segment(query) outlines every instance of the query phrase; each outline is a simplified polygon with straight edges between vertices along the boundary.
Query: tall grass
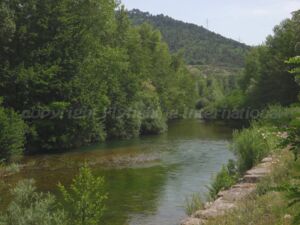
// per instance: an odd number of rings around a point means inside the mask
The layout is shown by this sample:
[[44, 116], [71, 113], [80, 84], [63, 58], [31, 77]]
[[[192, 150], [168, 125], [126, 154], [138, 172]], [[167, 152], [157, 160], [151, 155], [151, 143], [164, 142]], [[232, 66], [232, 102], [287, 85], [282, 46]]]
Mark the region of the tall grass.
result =
[[[242, 201], [238, 202], [238, 207], [222, 216], [215, 218], [209, 219], [206, 224], [209, 225], [247, 225], [251, 224], [256, 225], [300, 225], [300, 191], [300, 165], [299, 161], [294, 161], [293, 156], [290, 152], [284, 151], [278, 156], [279, 162], [274, 165], [273, 172], [259, 183], [257, 191], [247, 198]], [[287, 188], [281, 188], [283, 187], [289, 187]]]
[[220, 172], [215, 176], [211, 185], [211, 186], [208, 187], [209, 191], [209, 198], [212, 200], [216, 199], [217, 196], [220, 191], [228, 189], [235, 184], [238, 180], [238, 174], [237, 174], [234, 161], [228, 161], [230, 162], [226, 165], [228, 166], [223, 166]]
[[197, 193], [193, 194], [189, 199], [187, 196], [185, 206], [185, 211], [188, 216], [190, 216], [194, 213], [204, 208], [204, 204], [202, 200], [201, 195]]
[[239, 131], [234, 132], [233, 139], [232, 149], [235, 154], [237, 158], [237, 164], [239, 173], [242, 174], [246, 171], [254, 166], [258, 163], [265, 157], [269, 155], [273, 150], [277, 149], [280, 143], [281, 138], [276, 128], [261, 127], [255, 124], [250, 128]]

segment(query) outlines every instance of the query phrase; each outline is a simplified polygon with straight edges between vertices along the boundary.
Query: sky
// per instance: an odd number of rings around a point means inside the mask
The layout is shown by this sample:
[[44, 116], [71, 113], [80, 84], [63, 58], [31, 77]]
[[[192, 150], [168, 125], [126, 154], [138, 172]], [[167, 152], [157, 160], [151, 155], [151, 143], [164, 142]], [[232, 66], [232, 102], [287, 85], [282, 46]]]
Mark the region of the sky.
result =
[[136, 8], [142, 11], [147, 11], [155, 15], [160, 14], [164, 14], [182, 21], [204, 26], [210, 30], [232, 39], [240, 41], [249, 45], [255, 45], [262, 44], [268, 35], [272, 34], [274, 26], [278, 24], [283, 20], [291, 17], [291, 12], [300, 9], [300, 0], [121, 0], [127, 9], [131, 9]]

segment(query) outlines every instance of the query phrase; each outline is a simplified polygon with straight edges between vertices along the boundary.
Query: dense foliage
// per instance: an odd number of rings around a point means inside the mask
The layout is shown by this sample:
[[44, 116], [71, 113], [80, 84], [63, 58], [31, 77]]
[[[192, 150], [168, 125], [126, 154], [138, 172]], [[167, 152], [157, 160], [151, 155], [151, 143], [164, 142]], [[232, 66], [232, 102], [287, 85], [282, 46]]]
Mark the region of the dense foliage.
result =
[[140, 25], [145, 22], [148, 22], [161, 31], [165, 41], [168, 43], [172, 52], [183, 51], [184, 57], [187, 63], [194, 65], [201, 64], [208, 64], [241, 66], [244, 65], [244, 58], [249, 49], [249, 47], [236, 41], [224, 37], [208, 30], [201, 26], [190, 24], [175, 20], [167, 16], [161, 15], [156, 16], [135, 9], [129, 12], [129, 15], [134, 24]]
[[196, 80], [198, 94], [199, 98], [196, 105], [197, 109], [202, 109], [208, 107], [212, 105], [216, 102], [220, 102], [224, 100], [228, 101], [223, 104], [231, 104], [231, 100], [230, 102], [228, 96], [236, 91], [239, 87], [239, 81], [242, 75], [242, 69], [237, 67], [212, 66], [210, 65], [198, 65], [196, 66], [189, 66], [189, 70]]
[[66, 149], [104, 140], [108, 138], [130, 138], [145, 133], [158, 133], [166, 130], [166, 122], [169, 118], [167, 113], [174, 110], [178, 119], [186, 106], [193, 108], [195, 93], [193, 80], [179, 55], [170, 55], [167, 44], [162, 41], [160, 33], [149, 25], [145, 24], [139, 27], [132, 27], [125, 11], [115, 0], [86, 0], [82, 1], [66, 0], [11, 0], [0, 0], [0, 94], [3, 98], [3, 106], [14, 110], [22, 115], [29, 128], [27, 136], [27, 148], [31, 150], [39, 150]]
[[8, 162], [12, 162], [18, 160], [22, 156], [24, 148], [25, 140], [25, 136], [26, 126], [21, 117], [11, 110], [5, 109], [0, 106], [0, 160]]
[[204, 111], [221, 111], [225, 109], [238, 110], [249, 108], [257, 110], [261, 110], [271, 104], [278, 104], [284, 106], [288, 106], [296, 102], [297, 102], [300, 89], [298, 76], [299, 70], [297, 66], [299, 62], [300, 48], [300, 35], [299, 37], [300, 29], [300, 10], [293, 13], [292, 18], [284, 21], [279, 25], [274, 28], [274, 35], [268, 37], [265, 44], [252, 49], [246, 58], [245, 69], [243, 76], [239, 82], [239, 86], [235, 92], [231, 93], [224, 98], [216, 101], [209, 105]]
[[300, 45], [299, 47], [300, 37], [299, 35], [300, 31], [300, 11], [293, 12], [293, 17], [284, 21], [279, 25], [274, 28], [274, 35], [267, 38], [266, 44], [255, 49], [250, 53], [247, 59], [245, 76], [242, 83], [242, 87], [248, 97], [247, 104], [257, 107], [262, 107], [272, 103], [278, 103], [285, 106], [297, 101], [297, 96], [299, 92], [299, 87], [294, 78], [294, 75], [289, 73], [289, 66], [285, 63], [289, 58], [294, 57], [300, 54]]

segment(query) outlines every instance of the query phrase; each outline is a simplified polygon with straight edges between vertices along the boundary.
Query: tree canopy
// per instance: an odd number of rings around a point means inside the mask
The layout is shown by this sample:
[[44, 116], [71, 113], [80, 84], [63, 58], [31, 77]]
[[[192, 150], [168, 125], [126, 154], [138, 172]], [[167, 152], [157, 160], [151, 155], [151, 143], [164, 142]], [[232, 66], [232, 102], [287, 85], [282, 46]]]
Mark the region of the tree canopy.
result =
[[129, 138], [145, 133], [158, 133], [165, 130], [169, 111], [176, 111], [179, 118], [185, 107], [194, 107], [195, 90], [192, 77], [188, 72], [180, 56], [170, 54], [167, 44], [162, 39], [160, 32], [149, 25], [145, 24], [138, 27], [132, 26], [123, 7], [116, 0], [85, 0], [81, 1], [67, 0], [0, 0], [0, 7], [0, 94], [3, 98], [3, 107], [11, 109], [22, 116], [29, 128], [26, 137], [26, 148], [32, 150], [39, 150], [67, 149], [111, 138]]

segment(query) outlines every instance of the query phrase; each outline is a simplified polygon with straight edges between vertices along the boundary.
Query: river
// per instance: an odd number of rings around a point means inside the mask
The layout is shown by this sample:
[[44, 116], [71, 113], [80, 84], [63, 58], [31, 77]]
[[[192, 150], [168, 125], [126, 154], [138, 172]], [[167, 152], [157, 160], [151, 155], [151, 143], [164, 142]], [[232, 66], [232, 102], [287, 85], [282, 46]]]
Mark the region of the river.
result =
[[[88, 161], [92, 166], [94, 173], [105, 177], [109, 198], [107, 205], [107, 210], [104, 217], [104, 225], [175, 225], [186, 216], [184, 208], [186, 198], [194, 193], [201, 193], [204, 197], [207, 192], [207, 187], [211, 182], [212, 178], [229, 159], [234, 158], [229, 149], [229, 145], [232, 135], [232, 128], [221, 124], [204, 123], [198, 120], [184, 120], [173, 122], [169, 125], [169, 131], [161, 135], [138, 138], [133, 140], [113, 141], [66, 153], [29, 156], [25, 157], [23, 162], [26, 166], [21, 172], [13, 176], [6, 178], [4, 182], [12, 185], [21, 179], [30, 178], [35, 179], [38, 190], [56, 193], [58, 181], [67, 186], [78, 171], [78, 167]], [[2, 205], [7, 204], [8, 198], [3, 197]], [[7, 196], [7, 190], [3, 189], [2, 195]]]

